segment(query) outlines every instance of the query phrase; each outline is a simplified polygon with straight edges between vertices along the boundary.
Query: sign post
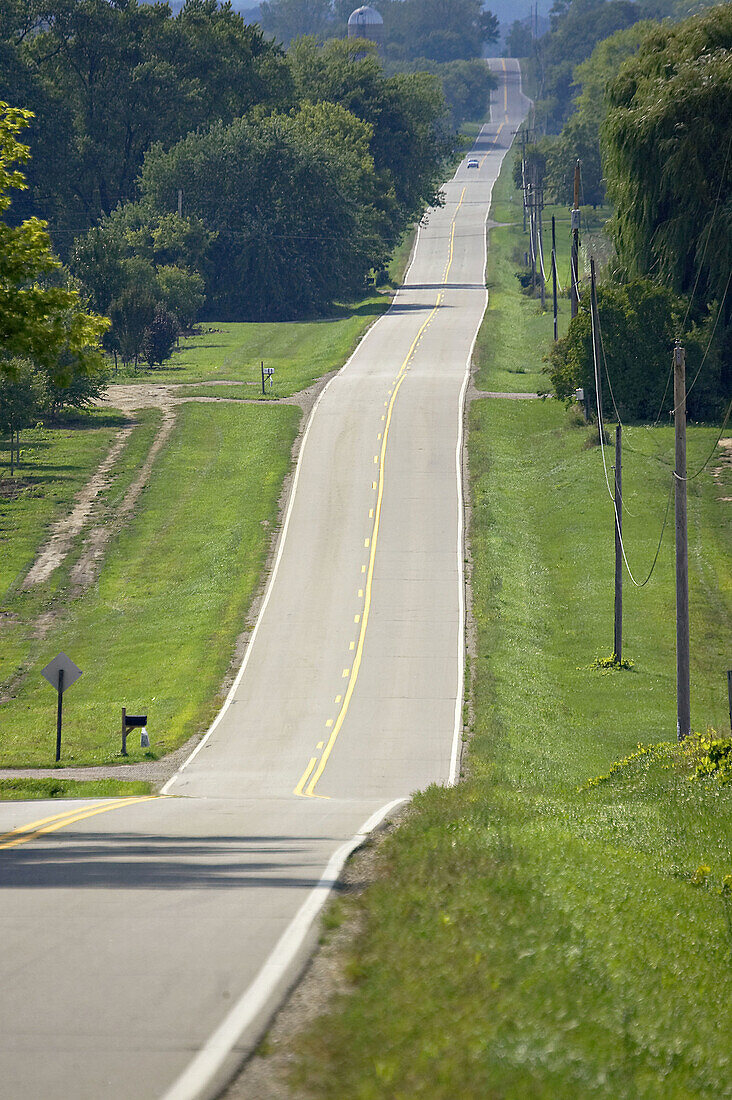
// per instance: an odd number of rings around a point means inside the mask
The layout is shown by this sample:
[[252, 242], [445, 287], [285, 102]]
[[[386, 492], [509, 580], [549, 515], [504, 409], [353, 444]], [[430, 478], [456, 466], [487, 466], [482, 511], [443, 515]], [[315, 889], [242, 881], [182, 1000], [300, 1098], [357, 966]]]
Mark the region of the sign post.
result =
[[63, 693], [82, 675], [82, 671], [62, 652], [45, 667], [41, 673], [57, 692], [57, 712], [55, 761], [60, 762], [61, 746], [63, 711]]
[[265, 396], [265, 382], [266, 378], [269, 378], [270, 391], [272, 388], [274, 371], [273, 367], [264, 368], [264, 362], [261, 362], [261, 375], [262, 395]]

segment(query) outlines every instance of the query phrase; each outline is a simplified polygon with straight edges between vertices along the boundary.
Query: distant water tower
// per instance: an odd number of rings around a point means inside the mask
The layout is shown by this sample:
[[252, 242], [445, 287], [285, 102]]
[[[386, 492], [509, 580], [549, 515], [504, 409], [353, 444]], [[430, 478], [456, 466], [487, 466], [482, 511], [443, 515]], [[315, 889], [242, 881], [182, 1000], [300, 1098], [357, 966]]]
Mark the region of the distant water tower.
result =
[[377, 10], [369, 6], [362, 6], [353, 11], [348, 20], [348, 37], [366, 39], [376, 43], [379, 48], [383, 46], [384, 32], [383, 19]]

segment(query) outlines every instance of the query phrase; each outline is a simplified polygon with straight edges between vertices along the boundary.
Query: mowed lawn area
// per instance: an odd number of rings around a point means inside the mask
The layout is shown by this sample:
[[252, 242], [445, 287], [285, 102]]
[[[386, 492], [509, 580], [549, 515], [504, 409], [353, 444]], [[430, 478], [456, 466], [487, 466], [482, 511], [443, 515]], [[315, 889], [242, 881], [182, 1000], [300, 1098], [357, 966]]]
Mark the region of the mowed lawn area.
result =
[[[282, 485], [301, 414], [299, 408], [195, 403], [182, 406], [170, 441], [156, 463], [140, 508], [111, 545], [97, 585], [66, 607], [48, 634], [33, 646], [29, 670], [2, 709], [1, 765], [51, 764], [54, 730], [54, 696], [38, 672], [60, 650], [66, 651], [85, 673], [65, 696], [64, 764], [98, 763], [118, 759], [120, 708], [148, 712], [152, 756], [164, 755], [202, 727], [214, 713], [221, 686], [265, 562]], [[140, 758], [144, 752], [130, 740], [130, 761]]]
[[[561, 1097], [672, 1100], [732, 1097], [732, 785], [694, 775], [704, 749], [698, 741], [676, 748], [673, 508], [655, 575], [643, 590], [626, 583], [625, 650], [633, 669], [609, 672], [591, 666], [613, 650], [613, 516], [599, 454], [588, 429], [556, 402], [481, 399], [470, 408], [469, 454], [471, 506], [470, 559], [475, 637], [469, 672], [470, 706], [463, 780], [454, 790], [434, 787], [416, 796], [407, 819], [378, 849], [375, 881], [361, 896], [339, 899], [327, 918], [330, 928], [349, 916], [360, 930], [345, 962], [347, 990], [299, 1041], [293, 1078], [299, 1094], [323, 1100], [423, 1097], [427, 1100], [556, 1100]], [[689, 485], [692, 688], [693, 729], [728, 731], [726, 670], [732, 646], [732, 584], [730, 575], [732, 470], [717, 460]], [[673, 447], [671, 429], [628, 428], [625, 464], [626, 538], [631, 565], [643, 578], [653, 559], [667, 503]], [[515, 300], [515, 316], [527, 318], [506, 353], [483, 370], [482, 388], [514, 391], [517, 367], [528, 365], [535, 376], [552, 333], [549, 316], [538, 341], [530, 303]], [[718, 429], [694, 425], [689, 432], [689, 470], [700, 466], [712, 450]], [[488, 313], [482, 337], [489, 344], [494, 317]], [[519, 250], [523, 239], [519, 227], [506, 247]], [[639, 752], [638, 743], [666, 747]]]
[[[369, 325], [389, 306], [389, 295], [377, 292], [328, 319], [276, 324], [239, 323], [203, 325], [200, 334], [184, 342], [165, 368], [113, 374], [108, 398], [114, 403], [115, 382], [186, 382], [183, 397], [257, 397], [262, 356], [276, 371], [267, 402], [253, 405], [193, 402], [178, 407], [174, 432], [155, 460], [148, 486], [107, 546], [97, 582], [81, 595], [72, 588], [71, 574], [91, 525], [114, 524], [119, 506], [145, 461], [162, 419], [158, 408], [138, 409], [133, 422], [115, 410], [96, 410], [62, 426], [41, 428], [25, 434], [21, 468], [15, 478], [1, 481], [0, 530], [0, 767], [53, 765], [56, 699], [39, 672], [59, 650], [66, 651], [85, 673], [65, 696], [62, 766], [120, 762], [120, 710], [144, 710], [149, 715], [150, 750], [142, 750], [131, 736], [125, 762], [161, 757], [207, 726], [221, 701], [221, 688], [263, 573], [275, 532], [278, 504], [302, 414], [298, 405], [276, 406], [268, 399], [291, 395], [342, 366]], [[55, 521], [69, 513], [80, 489], [89, 481], [122, 428], [128, 435], [85, 525], [60, 564], [43, 583], [26, 590], [22, 582]], [[54, 779], [52, 786], [13, 779], [0, 786], [0, 797], [62, 797], [82, 791]], [[402, 279], [414, 238], [410, 233], [396, 251], [389, 269], [392, 285]], [[232, 382], [226, 387], [200, 385], [218, 379]]]

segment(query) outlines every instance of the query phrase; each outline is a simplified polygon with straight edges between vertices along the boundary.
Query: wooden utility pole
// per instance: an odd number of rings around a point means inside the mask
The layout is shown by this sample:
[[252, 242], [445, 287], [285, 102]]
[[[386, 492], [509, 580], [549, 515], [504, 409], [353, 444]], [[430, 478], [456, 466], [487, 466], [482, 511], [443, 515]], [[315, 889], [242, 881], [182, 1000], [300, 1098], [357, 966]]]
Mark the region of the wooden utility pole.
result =
[[619, 423], [616, 428], [615, 451], [614, 505], [615, 519], [615, 585], [614, 608], [614, 656], [619, 664], [622, 660], [623, 580], [622, 536], [622, 428]]
[[537, 195], [538, 203], [538, 219], [537, 234], [539, 250], [540, 270], [541, 308], [544, 311], [546, 307], [546, 294], [544, 268], [543, 253], [543, 227], [542, 223], [543, 203], [543, 187], [539, 187]]
[[591, 257], [591, 302], [593, 350], [595, 384], [596, 390], [596, 402], [598, 422], [599, 445], [604, 446], [603, 431], [602, 392], [602, 382], [600, 365], [601, 359], [601, 349], [599, 327], [599, 317], [596, 292], [596, 279], [594, 257]]
[[529, 185], [528, 190], [529, 222], [530, 251], [531, 267], [531, 289], [533, 294], [536, 288], [536, 246], [535, 223], [535, 196], [533, 182], [533, 168], [532, 171], [532, 181]]
[[680, 742], [691, 732], [690, 712], [690, 640], [689, 617], [687, 505], [686, 460], [686, 407], [685, 350], [677, 338], [674, 350], [675, 487], [676, 565], [676, 624], [677, 646], [677, 737]]
[[555, 217], [552, 215], [552, 272], [553, 294], [553, 313], [554, 341], [558, 341], [558, 308], [557, 285], [556, 245], [556, 234]]
[[521, 129], [522, 153], [522, 184], [523, 206], [523, 232], [526, 233], [527, 184], [526, 181], [526, 149], [527, 135], [526, 131]]
[[575, 166], [574, 181], [574, 203], [571, 215], [572, 243], [571, 250], [571, 317], [573, 318], [577, 315], [579, 298], [578, 289], [579, 232], [580, 224], [579, 196], [580, 184], [580, 160], [578, 159]]

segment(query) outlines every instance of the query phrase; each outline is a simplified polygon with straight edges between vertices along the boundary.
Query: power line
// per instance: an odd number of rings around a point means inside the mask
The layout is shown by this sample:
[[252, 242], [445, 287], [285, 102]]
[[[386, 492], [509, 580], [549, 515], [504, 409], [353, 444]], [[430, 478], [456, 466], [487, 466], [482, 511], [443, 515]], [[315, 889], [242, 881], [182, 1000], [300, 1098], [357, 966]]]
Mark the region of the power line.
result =
[[[667, 522], [674, 485], [672, 478], [670, 490], [663, 522], [655, 555], [647, 576], [642, 582], [637, 581], [629, 565], [624, 540], [619, 532], [619, 543], [626, 569], [633, 585], [638, 588], [645, 587], [653, 574], [658, 560]], [[601, 329], [593, 284], [590, 314], [593, 338], [592, 343], [596, 393], [601, 393], [601, 383], [600, 368], [596, 352], [597, 346], [596, 331], [601, 345], [602, 342]], [[611, 489], [604, 451], [604, 427], [601, 408], [601, 401], [597, 401], [598, 414], [598, 425], [601, 454], [607, 490], [613, 505], [616, 525], [616, 529], [620, 532], [620, 521], [618, 511], [617, 502]]]

